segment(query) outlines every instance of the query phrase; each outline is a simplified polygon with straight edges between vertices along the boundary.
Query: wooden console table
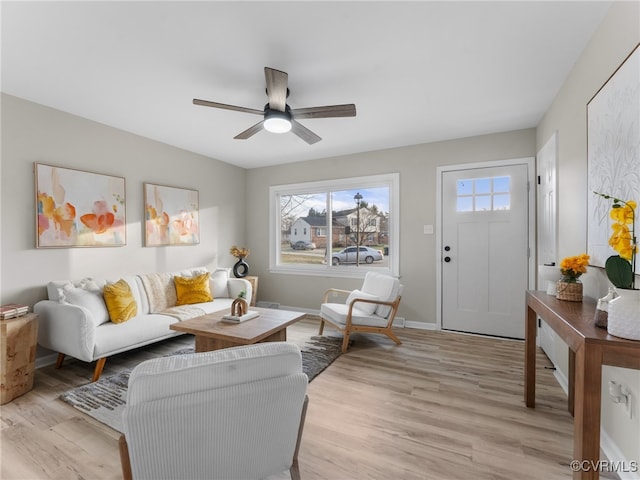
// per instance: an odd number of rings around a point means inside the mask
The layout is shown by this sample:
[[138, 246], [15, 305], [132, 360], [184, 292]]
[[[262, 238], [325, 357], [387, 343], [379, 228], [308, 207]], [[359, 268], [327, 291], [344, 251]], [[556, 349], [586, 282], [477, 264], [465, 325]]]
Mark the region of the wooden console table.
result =
[[574, 416], [574, 439], [573, 460], [581, 461], [584, 467], [572, 474], [574, 479], [599, 479], [597, 467], [600, 457], [601, 382], [602, 376], [602, 365], [608, 365], [636, 369], [640, 369], [640, 341], [627, 340], [609, 335], [605, 329], [594, 326], [595, 301], [587, 298], [580, 302], [562, 301], [542, 291], [526, 291], [527, 311], [525, 341], [525, 388], [524, 392], [526, 407], [535, 408], [536, 354], [537, 314], [569, 345], [569, 388], [568, 409]]

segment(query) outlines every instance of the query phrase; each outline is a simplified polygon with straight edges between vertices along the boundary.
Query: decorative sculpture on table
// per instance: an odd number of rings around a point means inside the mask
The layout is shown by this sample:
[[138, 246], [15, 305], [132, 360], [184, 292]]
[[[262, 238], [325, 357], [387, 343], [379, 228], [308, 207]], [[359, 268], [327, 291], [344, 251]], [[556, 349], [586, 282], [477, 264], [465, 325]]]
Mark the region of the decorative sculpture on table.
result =
[[231, 315], [234, 316], [240, 317], [244, 315], [248, 312], [248, 305], [246, 299], [245, 300], [246, 292], [242, 291], [239, 295], [233, 302], [231, 308]]

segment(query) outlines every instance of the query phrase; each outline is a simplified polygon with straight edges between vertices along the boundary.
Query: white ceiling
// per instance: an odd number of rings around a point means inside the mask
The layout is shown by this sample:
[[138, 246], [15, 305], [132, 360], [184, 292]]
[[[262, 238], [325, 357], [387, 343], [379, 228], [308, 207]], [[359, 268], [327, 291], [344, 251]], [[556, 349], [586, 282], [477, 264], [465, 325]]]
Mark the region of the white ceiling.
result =
[[[250, 168], [457, 138], [536, 126], [612, 2], [589, 1], [519, 2], [328, 1], [259, 2], [2, 2], [2, 91], [26, 99], [233, 164]], [[311, 147], [291, 133], [280, 135], [261, 132], [247, 140], [233, 140], [234, 136], [262, 119], [256, 115], [192, 105], [193, 97], [259, 109], [267, 102], [263, 67], [267, 66], [289, 72], [290, 108], [356, 103], [356, 118], [309, 119], [299, 121], [324, 139]]]

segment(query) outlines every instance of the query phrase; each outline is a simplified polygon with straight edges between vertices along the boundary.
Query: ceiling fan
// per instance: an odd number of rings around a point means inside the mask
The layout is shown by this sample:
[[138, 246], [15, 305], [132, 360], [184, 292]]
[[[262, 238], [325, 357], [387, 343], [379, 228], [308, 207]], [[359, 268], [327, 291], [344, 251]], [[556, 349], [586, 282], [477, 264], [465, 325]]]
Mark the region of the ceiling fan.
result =
[[303, 119], [340, 117], [352, 117], [356, 115], [356, 108], [354, 104], [335, 105], [292, 109], [285, 103], [289, 94], [287, 73], [267, 67], [265, 67], [266, 90], [268, 101], [263, 110], [249, 108], [197, 99], [193, 99], [193, 104], [262, 115], [264, 119], [234, 137], [236, 139], [247, 139], [264, 129], [273, 133], [284, 133], [291, 131], [310, 145], [322, 140], [319, 136], [301, 124], [296, 120]]

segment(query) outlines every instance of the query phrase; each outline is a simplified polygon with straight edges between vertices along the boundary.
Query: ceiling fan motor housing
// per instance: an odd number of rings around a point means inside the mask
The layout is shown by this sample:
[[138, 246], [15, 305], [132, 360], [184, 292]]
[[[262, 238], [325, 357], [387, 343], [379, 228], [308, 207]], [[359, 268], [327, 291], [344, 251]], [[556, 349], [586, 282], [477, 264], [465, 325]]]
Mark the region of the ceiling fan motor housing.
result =
[[290, 108], [287, 104], [284, 112], [270, 108], [268, 103], [264, 108], [264, 128], [268, 131], [274, 133], [285, 133], [290, 131], [292, 127], [292, 122], [291, 124], [292, 117]]

